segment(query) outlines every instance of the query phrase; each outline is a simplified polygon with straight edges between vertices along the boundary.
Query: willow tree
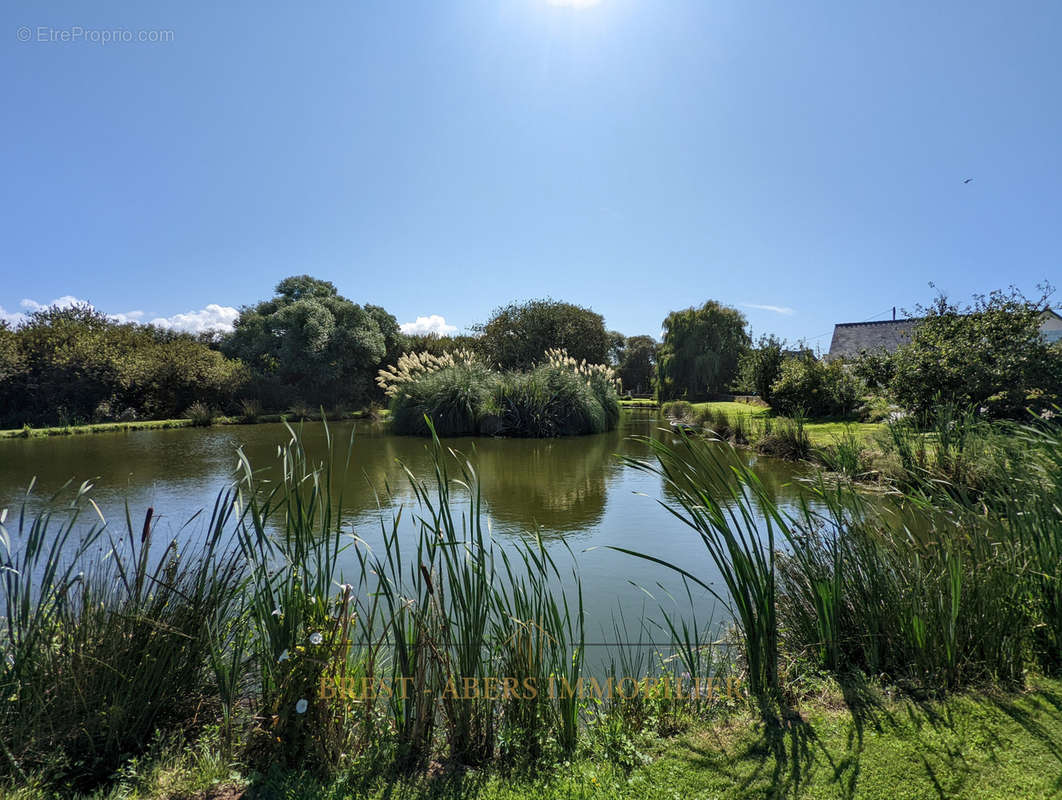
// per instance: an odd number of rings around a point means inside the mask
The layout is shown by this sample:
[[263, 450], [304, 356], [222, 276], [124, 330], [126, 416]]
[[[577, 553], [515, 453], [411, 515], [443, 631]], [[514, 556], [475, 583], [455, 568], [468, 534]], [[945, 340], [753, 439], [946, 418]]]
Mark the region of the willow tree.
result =
[[735, 308], [725, 306], [713, 300], [700, 307], [671, 312], [663, 322], [663, 340], [658, 357], [658, 396], [664, 400], [682, 398], [695, 400], [726, 391], [737, 375], [740, 358], [750, 345], [745, 316]]

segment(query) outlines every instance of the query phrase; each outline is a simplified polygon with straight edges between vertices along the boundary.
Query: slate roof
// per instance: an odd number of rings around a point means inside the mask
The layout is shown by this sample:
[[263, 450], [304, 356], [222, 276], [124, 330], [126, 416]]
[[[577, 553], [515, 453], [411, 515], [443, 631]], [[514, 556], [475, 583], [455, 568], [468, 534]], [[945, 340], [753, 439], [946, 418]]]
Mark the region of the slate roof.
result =
[[857, 358], [862, 351], [873, 352], [882, 350], [893, 352], [908, 340], [911, 331], [921, 321], [920, 317], [906, 319], [874, 322], [842, 323], [835, 326], [828, 355], [828, 359], [843, 358]]
[[[842, 323], [835, 326], [827, 359], [844, 358], [858, 358], [862, 352], [876, 352], [882, 350], [892, 353], [908, 340], [911, 332], [923, 318], [910, 318], [906, 319], [872, 322]], [[1046, 321], [1049, 315], [1057, 319], [1062, 319], [1062, 315], [1049, 308], [1043, 312], [1042, 317]], [[1054, 341], [1059, 339], [1057, 331], [1044, 331], [1048, 341]]]

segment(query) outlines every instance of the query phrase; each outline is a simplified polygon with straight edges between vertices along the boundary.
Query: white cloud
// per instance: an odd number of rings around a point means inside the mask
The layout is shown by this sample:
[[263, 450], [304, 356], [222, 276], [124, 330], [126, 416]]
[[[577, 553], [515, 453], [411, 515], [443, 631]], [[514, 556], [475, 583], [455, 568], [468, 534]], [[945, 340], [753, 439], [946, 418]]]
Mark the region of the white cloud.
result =
[[[231, 330], [239, 313], [236, 308], [209, 303], [205, 308], [167, 317], [156, 317], [150, 320], [150, 324], [182, 332], [198, 333], [210, 330]], [[27, 298], [21, 300], [19, 305], [29, 313], [54, 308], [67, 308], [77, 305], [93, 306], [86, 301], [67, 294], [46, 304]], [[119, 323], [131, 323], [146, 324], [147, 312], [140, 310], [106, 314], [111, 319]], [[27, 318], [27, 313], [9, 312], [0, 306], [0, 318], [15, 326]]]
[[743, 307], [767, 311], [784, 315], [792, 315], [796, 312], [792, 308], [765, 304], [745, 303], [741, 303]]
[[167, 317], [158, 317], [151, 320], [152, 325], [190, 333], [199, 333], [212, 330], [227, 331], [232, 329], [235, 321], [239, 315], [239, 311], [235, 308], [212, 303], [200, 310], [195, 310]]
[[136, 323], [140, 323], [145, 315], [144, 311], [136, 310], [122, 313], [110, 314], [107, 317], [119, 323], [128, 323], [132, 322]]
[[20, 306], [30, 311], [40, 311], [49, 308], [68, 308], [77, 305], [91, 305], [86, 301], [70, 295], [66, 295], [55, 299], [47, 304], [43, 304], [31, 299], [21, 299]]
[[6, 322], [12, 326], [18, 325], [21, 321], [25, 319], [25, 314], [18, 312], [9, 312], [2, 306], [0, 306], [0, 321]]
[[447, 324], [445, 318], [440, 315], [432, 315], [428, 316], [418, 316], [414, 322], [401, 323], [400, 328], [403, 333], [409, 335], [422, 335], [434, 333], [441, 336], [450, 335], [458, 331], [456, 326]]

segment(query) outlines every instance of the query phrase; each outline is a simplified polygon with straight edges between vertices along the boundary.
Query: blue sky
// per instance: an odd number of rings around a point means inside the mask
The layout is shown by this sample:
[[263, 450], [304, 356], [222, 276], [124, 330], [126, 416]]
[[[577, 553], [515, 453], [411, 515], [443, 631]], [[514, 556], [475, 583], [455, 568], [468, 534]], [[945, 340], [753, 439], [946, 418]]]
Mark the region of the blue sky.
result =
[[[304, 272], [333, 281], [351, 299], [383, 305], [405, 323], [434, 314], [461, 330], [508, 301], [548, 296], [591, 306], [624, 334], [657, 333], [667, 311], [714, 299], [743, 308], [754, 329], [827, 346], [833, 322], [877, 318], [932, 297], [929, 281], [958, 297], [1014, 283], [1029, 291], [1043, 278], [1062, 283], [1062, 2], [754, 3], [738, 0], [426, 0], [370, 3], [6, 3], [2, 11], [4, 99], [0, 306], [8, 317], [64, 297], [86, 299], [105, 312], [188, 327], [231, 319], [229, 308], [263, 299], [282, 276]], [[135, 41], [104, 43], [105, 30]]]

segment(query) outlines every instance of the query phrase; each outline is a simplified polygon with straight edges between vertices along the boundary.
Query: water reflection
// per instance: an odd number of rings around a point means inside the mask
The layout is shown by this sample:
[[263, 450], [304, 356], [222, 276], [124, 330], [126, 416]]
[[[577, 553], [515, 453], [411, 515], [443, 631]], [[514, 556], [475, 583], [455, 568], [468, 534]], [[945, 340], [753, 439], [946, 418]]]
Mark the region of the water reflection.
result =
[[[461, 438], [443, 442], [465, 454], [480, 475], [483, 503], [493, 531], [500, 538], [531, 535], [537, 530], [549, 541], [563, 541], [573, 553], [557, 548], [554, 557], [571, 561], [561, 565], [562, 574], [576, 568], [582, 581], [590, 639], [614, 639], [613, 620], [623, 618], [639, 632], [645, 628], [644, 616], [656, 616], [656, 600], [667, 602], [666, 592], [685, 597], [680, 581], [667, 569], [609, 549], [613, 547], [642, 551], [683, 566], [710, 583], [718, 579], [697, 535], [658, 504], [669, 499], [658, 477], [628, 466], [618, 456], [648, 457], [647, 443], [631, 437], [677, 438], [657, 416], [644, 412], [624, 413], [619, 429], [608, 434], [552, 440]], [[196, 511], [207, 508], [232, 479], [237, 448], [242, 448], [254, 465], [273, 469], [277, 447], [291, 436], [282, 424], [151, 431], [58, 438], [0, 441], [0, 507], [15, 505], [31, 476], [37, 476], [39, 497], [54, 491], [69, 479], [95, 478], [94, 498], [107, 518], [123, 528], [127, 501], [135, 527], [149, 505], [162, 520], [156, 541], [194, 536], [203, 524], [181, 527]], [[349, 442], [350, 468], [341, 486], [346, 514], [359, 536], [371, 543], [378, 538], [380, 502], [387, 520], [394, 504], [413, 505], [414, 499], [403, 464], [415, 475], [426, 479], [433, 474], [429, 444], [422, 439], [390, 436], [380, 424], [332, 425], [331, 433], [343, 457]], [[755, 464], [757, 473], [781, 502], [796, 499], [798, 467], [765, 459]], [[325, 454], [325, 433], [318, 423], [303, 428], [304, 441], [311, 454]], [[702, 591], [694, 597], [694, 613], [706, 622], [717, 603]], [[355, 568], [352, 555], [343, 569]], [[415, 528], [406, 522], [411, 538]]]

